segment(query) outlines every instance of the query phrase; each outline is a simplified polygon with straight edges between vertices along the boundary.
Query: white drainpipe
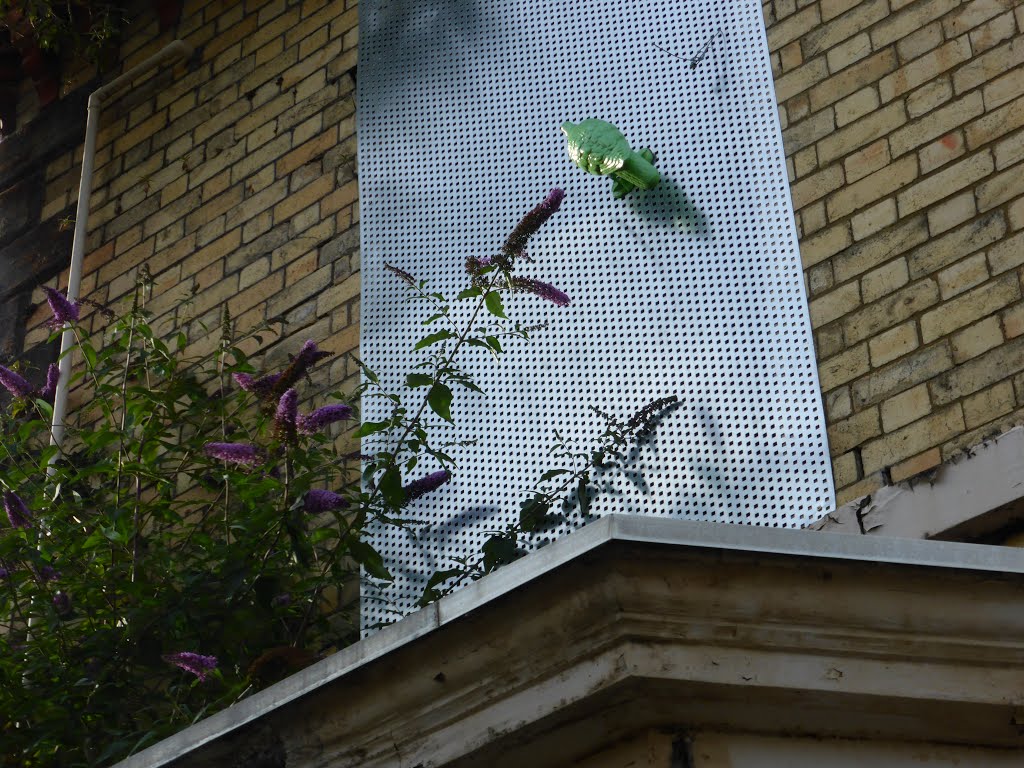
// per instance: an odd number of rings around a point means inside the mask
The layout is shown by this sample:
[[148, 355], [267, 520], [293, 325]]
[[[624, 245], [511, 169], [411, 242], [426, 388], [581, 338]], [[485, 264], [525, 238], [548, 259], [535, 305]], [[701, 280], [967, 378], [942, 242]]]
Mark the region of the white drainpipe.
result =
[[[175, 40], [151, 57], [93, 92], [88, 99], [86, 129], [67, 292], [67, 299], [72, 302], [78, 300], [86, 238], [93, 173], [96, 139], [101, 109], [104, 103], [116, 95], [138, 77], [166, 63], [175, 63], [191, 56], [192, 48], [183, 41]], [[65, 430], [65, 421], [72, 357], [69, 351], [75, 342], [74, 332], [67, 326], [62, 334], [59, 365], [60, 375], [54, 396], [53, 415], [51, 430], [51, 445], [62, 446]], [[53, 474], [53, 466], [61, 453], [59, 449], [51, 458], [48, 474]]]

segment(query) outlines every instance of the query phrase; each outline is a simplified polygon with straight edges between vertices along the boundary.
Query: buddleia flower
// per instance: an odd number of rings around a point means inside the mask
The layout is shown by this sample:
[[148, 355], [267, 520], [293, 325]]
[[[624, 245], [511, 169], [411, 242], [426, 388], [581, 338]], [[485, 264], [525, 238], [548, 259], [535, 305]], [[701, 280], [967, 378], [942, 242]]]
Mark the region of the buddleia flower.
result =
[[385, 263], [384, 266], [387, 270], [401, 279], [401, 280], [414, 287], [416, 286], [416, 280], [412, 275], [403, 269], [393, 265]]
[[403, 487], [403, 491], [406, 503], [410, 502], [422, 496], [435, 490], [450, 480], [451, 476], [449, 472], [445, 470], [439, 470], [416, 480]]
[[60, 377], [60, 372], [58, 363], [51, 363], [48, 367], [46, 377], [46, 382], [40, 393], [40, 397], [48, 400], [54, 397]]
[[22, 499], [13, 491], [5, 490], [3, 493], [3, 505], [11, 526], [15, 528], [28, 528], [31, 526], [32, 514]]
[[262, 399], [266, 399], [271, 396], [277, 383], [280, 378], [280, 374], [268, 374], [261, 377], [257, 378], [247, 373], [234, 373], [232, 376], [237, 385], [245, 391], [255, 394]]
[[35, 387], [26, 379], [17, 373], [4, 366], [0, 365], [0, 383], [13, 397], [22, 398], [27, 398], [32, 396], [35, 392]]
[[46, 295], [53, 317], [49, 324], [51, 328], [58, 329], [66, 323], [71, 323], [79, 321], [79, 302], [72, 303], [64, 294], [52, 288], [44, 286], [43, 290]]
[[511, 285], [514, 291], [527, 292], [554, 303], [559, 306], [568, 306], [571, 300], [569, 296], [560, 290], [549, 284], [542, 281], [530, 278], [516, 276], [511, 278]]
[[551, 216], [558, 210], [565, 195], [564, 189], [553, 188], [545, 199], [528, 213], [523, 218], [509, 236], [502, 247], [502, 252], [511, 256], [525, 257], [525, 247], [528, 241]]
[[204, 450], [207, 456], [230, 463], [248, 466], [257, 465], [263, 461], [262, 454], [255, 445], [244, 443], [226, 443], [212, 442], [205, 445]]
[[351, 407], [345, 404], [332, 404], [318, 408], [307, 414], [298, 416], [296, 424], [299, 432], [306, 434], [314, 434], [330, 424], [339, 421], [353, 418], [353, 411]]
[[316, 489], [311, 489], [304, 495], [304, 508], [307, 512], [314, 513], [318, 513], [349, 506], [346, 498], [339, 494], [328, 490]]
[[180, 652], [176, 653], [163, 655], [162, 660], [194, 675], [201, 681], [205, 681], [209, 674], [216, 669], [218, 662], [216, 656], [198, 654], [193, 652]]
[[72, 608], [72, 602], [70, 596], [65, 592], [59, 591], [52, 597], [52, 603], [57, 614], [61, 616], [64, 616], [70, 613]]
[[296, 427], [297, 411], [297, 393], [294, 388], [290, 388], [280, 397], [274, 418], [275, 426], [279, 434], [285, 439], [289, 440], [293, 439]]

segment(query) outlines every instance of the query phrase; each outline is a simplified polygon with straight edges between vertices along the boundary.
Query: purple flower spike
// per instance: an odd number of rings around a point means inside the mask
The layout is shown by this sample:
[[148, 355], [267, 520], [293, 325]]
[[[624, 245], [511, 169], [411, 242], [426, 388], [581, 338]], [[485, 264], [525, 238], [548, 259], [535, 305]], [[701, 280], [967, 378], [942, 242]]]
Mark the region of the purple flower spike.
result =
[[296, 357], [296, 361], [303, 372], [308, 368], [320, 360], [331, 356], [331, 353], [319, 350], [314, 340], [307, 340]]
[[211, 671], [216, 669], [218, 662], [217, 657], [190, 652], [179, 652], [161, 656], [164, 661], [173, 665], [196, 676], [201, 681], [205, 681]]
[[52, 566], [44, 563], [38, 570], [38, 575], [42, 580], [47, 582], [51, 581], [55, 581], [59, 579], [61, 574]]
[[398, 277], [409, 285], [415, 287], [416, 285], [416, 280], [409, 272], [399, 267], [385, 263], [383, 267]]
[[523, 218], [509, 236], [502, 247], [502, 252], [510, 256], [524, 256], [527, 242], [552, 215], [558, 210], [565, 195], [564, 189], [553, 188], [545, 199], [528, 213]]
[[304, 434], [314, 434], [329, 424], [339, 421], [353, 418], [353, 411], [350, 406], [343, 404], [332, 404], [317, 409], [306, 415], [299, 415], [297, 422], [297, 429]]
[[53, 605], [58, 615], [64, 616], [71, 612], [72, 606], [72, 602], [70, 597], [66, 592], [58, 591], [54, 596], [52, 600]]
[[403, 487], [406, 503], [410, 502], [422, 496], [435, 490], [445, 483], [449, 481], [451, 476], [449, 472], [445, 470], [439, 470], [414, 481]]
[[31, 524], [32, 515], [23, 500], [14, 491], [3, 491], [3, 505], [11, 526], [15, 528], [29, 528]]
[[40, 392], [40, 397], [46, 399], [50, 399], [54, 396], [60, 376], [59, 364], [55, 363], [51, 363], [47, 369], [46, 384]]
[[304, 507], [307, 512], [314, 513], [324, 512], [329, 510], [347, 507], [348, 503], [344, 496], [328, 490], [312, 489], [306, 492], [304, 499]]
[[295, 431], [297, 415], [297, 393], [294, 388], [290, 388], [280, 398], [275, 415], [275, 423], [278, 430], [286, 435], [292, 435]]
[[281, 374], [268, 374], [255, 379], [252, 375], [244, 373], [234, 373], [233, 378], [238, 386], [245, 391], [255, 394], [262, 399], [268, 398], [273, 392], [273, 390], [280, 378]]
[[48, 303], [53, 313], [53, 318], [49, 324], [51, 328], [56, 329], [61, 327], [66, 323], [70, 323], [77, 322], [79, 318], [79, 302], [72, 303], [65, 295], [52, 288], [43, 286], [43, 290], [46, 294]]
[[560, 306], [568, 306], [571, 300], [569, 296], [560, 290], [551, 285], [541, 281], [530, 278], [516, 276], [512, 278], [511, 283], [514, 290], [518, 291], [531, 293], [547, 300]]
[[263, 459], [259, 450], [253, 444], [237, 443], [207, 443], [204, 449], [208, 456], [230, 463], [252, 466], [261, 463]]
[[34, 394], [35, 389], [31, 383], [23, 377], [8, 368], [0, 365], [0, 383], [12, 396], [20, 398], [26, 398], [30, 397]]

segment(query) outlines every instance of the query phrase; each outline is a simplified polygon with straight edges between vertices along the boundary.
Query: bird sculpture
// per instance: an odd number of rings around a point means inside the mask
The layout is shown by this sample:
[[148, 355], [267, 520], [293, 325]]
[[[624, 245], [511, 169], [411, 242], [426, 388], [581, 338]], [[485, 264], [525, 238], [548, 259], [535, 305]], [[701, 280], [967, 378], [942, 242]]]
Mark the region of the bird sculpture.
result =
[[566, 120], [560, 127], [567, 139], [569, 155], [573, 163], [589, 173], [613, 178], [613, 194], [618, 200], [637, 188], [651, 189], [658, 185], [661, 177], [654, 165], [656, 158], [649, 149], [644, 148], [634, 152], [620, 131], [613, 125], [603, 120], [592, 118], [584, 120], [578, 125]]

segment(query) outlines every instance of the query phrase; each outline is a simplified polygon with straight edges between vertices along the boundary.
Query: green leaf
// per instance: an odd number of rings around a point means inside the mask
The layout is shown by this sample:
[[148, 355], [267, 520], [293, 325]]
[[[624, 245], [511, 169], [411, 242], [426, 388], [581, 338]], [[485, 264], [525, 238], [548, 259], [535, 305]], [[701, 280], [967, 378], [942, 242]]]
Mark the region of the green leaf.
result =
[[396, 509], [401, 508], [405, 501], [405, 495], [402, 486], [401, 475], [399, 471], [396, 467], [390, 467], [383, 474], [378, 483], [378, 487], [385, 501], [391, 508]]
[[442, 330], [429, 335], [420, 340], [415, 346], [415, 349], [418, 350], [447, 339], [455, 337], [451, 331], [446, 330]]
[[452, 424], [453, 422], [450, 411], [453, 395], [449, 387], [440, 383], [435, 383], [429, 392], [427, 397], [428, 403], [433, 411], [439, 416]]
[[422, 374], [414, 373], [407, 376], [406, 386], [410, 388], [415, 388], [423, 386], [430, 386], [433, 382], [433, 377], [427, 374]]
[[486, 336], [486, 341], [489, 347], [497, 353], [502, 353], [503, 350], [496, 336]]
[[506, 318], [500, 294], [496, 291], [490, 291], [485, 298], [485, 303], [486, 307], [491, 314], [501, 318]]
[[590, 498], [588, 494], [588, 485], [586, 476], [580, 478], [577, 488], [577, 494], [579, 501], [581, 515], [587, 515], [590, 507]]
[[547, 497], [538, 493], [537, 495], [532, 498], [524, 500], [520, 506], [520, 524], [524, 532], [532, 532], [542, 523], [550, 508], [550, 503]]
[[484, 391], [477, 385], [473, 382], [469, 380], [457, 380], [457, 383], [466, 388], [479, 393], [484, 394]]
[[501, 536], [494, 536], [487, 540], [482, 547], [484, 571], [490, 572], [500, 565], [511, 562], [515, 557], [516, 542], [512, 539]]
[[568, 474], [570, 470], [564, 469], [556, 469], [545, 472], [540, 478], [539, 482], [543, 482], [564, 474]]
[[356, 436], [359, 437], [363, 437], [387, 430], [391, 427], [391, 421], [382, 421], [380, 422], [364, 422], [357, 431]]
[[368, 574], [375, 578], [392, 582], [393, 578], [384, 565], [381, 555], [370, 545], [357, 539], [351, 539], [349, 543], [350, 553], [355, 560], [361, 564]]
[[458, 295], [457, 298], [461, 300], [478, 296], [481, 294], [481, 289], [477, 287], [473, 287], [462, 290]]

